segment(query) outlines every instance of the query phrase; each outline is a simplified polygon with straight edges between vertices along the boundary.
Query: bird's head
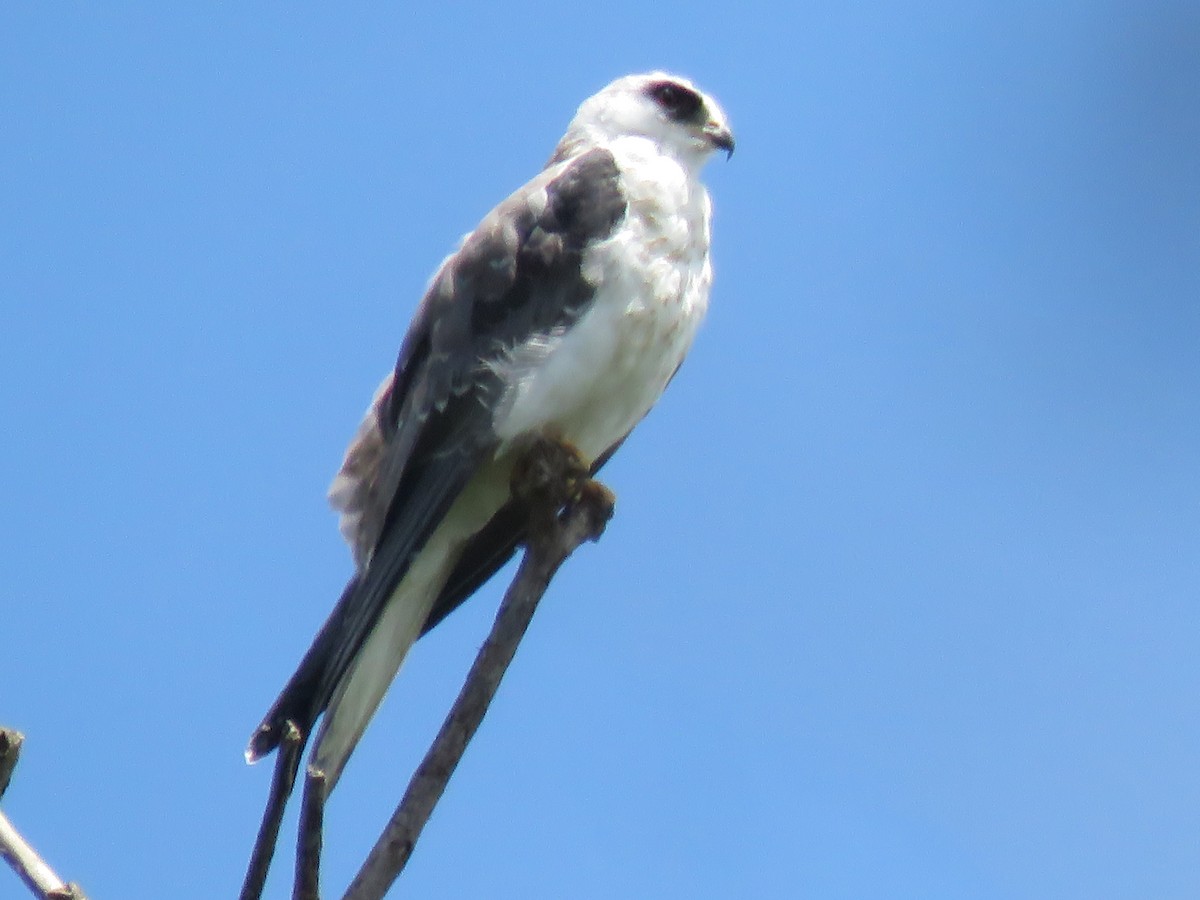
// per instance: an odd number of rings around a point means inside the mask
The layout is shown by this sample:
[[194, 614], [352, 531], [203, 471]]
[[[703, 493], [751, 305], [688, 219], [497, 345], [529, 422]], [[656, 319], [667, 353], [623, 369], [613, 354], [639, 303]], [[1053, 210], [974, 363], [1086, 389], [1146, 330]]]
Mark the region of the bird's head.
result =
[[624, 137], [640, 137], [653, 141], [661, 151], [691, 166], [700, 166], [716, 149], [732, 156], [734, 140], [725, 115], [716, 101], [699, 90], [687, 79], [661, 72], [622, 77], [586, 100], [580, 107], [567, 132], [567, 142], [573, 138], [588, 143], [604, 143]]

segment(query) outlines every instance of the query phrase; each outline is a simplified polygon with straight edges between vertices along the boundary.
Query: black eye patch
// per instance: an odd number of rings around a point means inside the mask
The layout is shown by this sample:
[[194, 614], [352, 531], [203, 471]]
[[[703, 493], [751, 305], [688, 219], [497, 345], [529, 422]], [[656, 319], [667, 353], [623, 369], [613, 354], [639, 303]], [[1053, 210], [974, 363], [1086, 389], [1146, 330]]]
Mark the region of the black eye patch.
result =
[[703, 100], [697, 92], [677, 82], [671, 81], [659, 81], [649, 85], [646, 91], [672, 120], [681, 122], [695, 119], [703, 107]]

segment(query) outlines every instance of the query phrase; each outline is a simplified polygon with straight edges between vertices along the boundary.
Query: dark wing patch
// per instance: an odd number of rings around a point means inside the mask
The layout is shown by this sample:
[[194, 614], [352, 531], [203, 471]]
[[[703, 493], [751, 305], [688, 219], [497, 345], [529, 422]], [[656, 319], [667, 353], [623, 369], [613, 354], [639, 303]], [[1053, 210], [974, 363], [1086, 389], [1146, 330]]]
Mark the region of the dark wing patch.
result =
[[296, 671], [252, 738], [249, 753], [255, 759], [277, 747], [284, 722], [293, 720], [306, 739], [407, 569], [480, 464], [497, 447], [491, 416], [504, 387], [489, 363], [533, 335], [573, 324], [587, 308], [595, 290], [581, 275], [582, 256], [589, 243], [608, 236], [626, 213], [619, 172], [610, 152], [597, 148], [541, 175], [494, 210], [443, 265], [422, 302], [403, 343], [391, 383], [380, 392], [340, 474], [349, 476], [340, 489], [355, 500], [358, 521], [351, 545], [362, 550], [365, 564], [352, 579]]

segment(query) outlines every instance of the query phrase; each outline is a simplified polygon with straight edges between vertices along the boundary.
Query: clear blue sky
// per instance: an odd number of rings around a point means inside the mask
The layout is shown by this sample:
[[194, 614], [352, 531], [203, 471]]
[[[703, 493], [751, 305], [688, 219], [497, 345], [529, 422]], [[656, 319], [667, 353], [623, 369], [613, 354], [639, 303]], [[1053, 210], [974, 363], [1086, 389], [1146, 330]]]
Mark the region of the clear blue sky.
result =
[[[0, 15], [0, 466], [3, 473], [0, 721], [28, 732], [26, 753], [4, 807], [56, 867], [100, 898], [228, 898], [239, 884], [271, 772], [243, 765], [244, 742], [328, 611], [351, 567], [323, 492], [434, 267], [464, 231], [543, 162], [578, 102], [617, 75], [663, 66], [691, 76], [723, 102], [738, 134], [738, 154], [711, 164], [717, 276], [710, 319], [668, 396], [605, 473], [620, 502], [605, 540], [578, 553], [553, 586], [489, 717], [416, 852], [404, 897], [1182, 898], [1200, 896], [1200, 15], [1195, 2], [618, 3], [393, 4], [385, 12], [277, 5], [7, 3]], [[392, 808], [486, 630], [502, 585], [493, 584], [418, 648], [334, 796], [327, 821], [326, 892], [336, 898]], [[287, 896], [286, 861], [268, 895]], [[0, 871], [0, 895], [21, 893]]]

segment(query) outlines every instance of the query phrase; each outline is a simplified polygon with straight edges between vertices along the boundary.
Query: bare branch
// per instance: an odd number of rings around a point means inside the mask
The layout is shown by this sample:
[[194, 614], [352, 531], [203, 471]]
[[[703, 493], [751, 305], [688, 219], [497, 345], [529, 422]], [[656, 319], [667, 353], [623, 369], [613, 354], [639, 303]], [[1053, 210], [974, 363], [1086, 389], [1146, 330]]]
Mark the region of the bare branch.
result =
[[297, 857], [293, 900], [319, 900], [319, 868], [322, 845], [324, 804], [327, 796], [327, 781], [325, 771], [309, 764], [306, 771], [306, 780], [301, 809], [297, 848]]
[[[46, 900], [87, 900], [82, 890], [76, 883], [67, 884], [46, 864], [32, 847], [19, 833], [4, 813], [0, 811], [0, 855], [36, 897]], [[19, 756], [23, 735], [11, 729], [0, 728], [0, 796], [5, 792]]]
[[241, 892], [238, 900], [257, 900], [261, 897], [278, 838], [286, 804], [292, 792], [303, 747], [303, 736], [295, 724], [288, 720], [283, 731], [268, 799]]
[[478, 654], [459, 695], [433, 743], [410, 782], [403, 799], [342, 900], [380, 900], [404, 868], [423, 829], [471, 739], [481, 722], [552, 577], [568, 556], [584, 541], [599, 539], [613, 511], [614, 496], [600, 483], [578, 478], [562, 467], [562, 460], [543, 447], [514, 478], [514, 489], [530, 508], [529, 537], [520, 568], [507, 591], [491, 631]]

